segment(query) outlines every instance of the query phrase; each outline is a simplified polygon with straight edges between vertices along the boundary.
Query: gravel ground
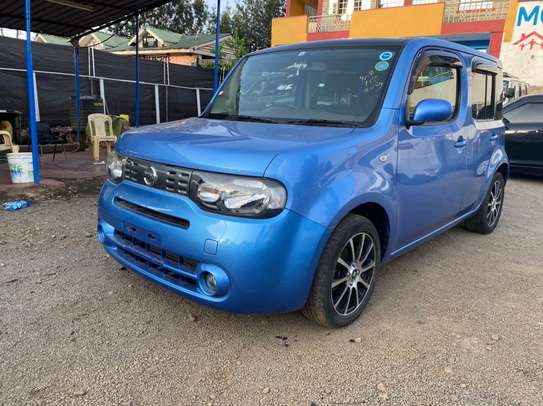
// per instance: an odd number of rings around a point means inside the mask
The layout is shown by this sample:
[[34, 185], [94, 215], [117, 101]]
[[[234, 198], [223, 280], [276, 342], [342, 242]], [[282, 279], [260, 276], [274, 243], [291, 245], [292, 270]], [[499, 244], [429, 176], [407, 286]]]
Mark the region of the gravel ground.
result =
[[459, 404], [480, 405], [542, 405], [543, 401], [543, 221], [542, 210], [543, 180], [512, 179], [507, 187], [506, 204], [499, 228], [491, 236], [480, 236], [456, 228], [383, 268], [373, 297], [363, 316], [352, 326], [338, 330], [326, 330], [305, 320], [300, 314], [253, 316], [228, 314], [197, 305], [124, 270], [104, 253], [94, 236], [96, 196], [39, 202], [30, 208], [12, 213], [0, 212], [0, 405], [44, 404], [141, 405], [282, 405], [380, 404], [431, 405]]

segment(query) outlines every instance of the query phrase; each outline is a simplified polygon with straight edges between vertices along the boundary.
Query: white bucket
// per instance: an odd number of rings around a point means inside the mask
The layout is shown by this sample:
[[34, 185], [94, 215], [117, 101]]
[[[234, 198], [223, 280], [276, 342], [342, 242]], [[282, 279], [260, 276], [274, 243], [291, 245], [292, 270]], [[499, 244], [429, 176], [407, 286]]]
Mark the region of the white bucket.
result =
[[34, 181], [33, 170], [33, 161], [31, 152], [24, 153], [8, 153], [7, 158], [10, 172], [12, 183], [31, 183]]

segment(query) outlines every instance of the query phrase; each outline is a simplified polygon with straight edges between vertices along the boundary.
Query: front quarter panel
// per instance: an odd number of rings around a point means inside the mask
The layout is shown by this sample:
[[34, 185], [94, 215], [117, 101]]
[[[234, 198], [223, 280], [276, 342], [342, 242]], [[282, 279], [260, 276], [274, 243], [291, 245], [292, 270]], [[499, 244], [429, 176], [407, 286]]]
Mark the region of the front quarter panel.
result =
[[[279, 154], [267, 168], [265, 176], [277, 179], [287, 187], [288, 195], [287, 208], [327, 228], [330, 233], [347, 214], [359, 205], [369, 202], [380, 204], [387, 212], [392, 229], [396, 220], [394, 179], [396, 171], [397, 115], [399, 111], [384, 108], [377, 123], [371, 129], [355, 129], [352, 133], [308, 149]], [[320, 127], [314, 131], [326, 131], [326, 128]]]

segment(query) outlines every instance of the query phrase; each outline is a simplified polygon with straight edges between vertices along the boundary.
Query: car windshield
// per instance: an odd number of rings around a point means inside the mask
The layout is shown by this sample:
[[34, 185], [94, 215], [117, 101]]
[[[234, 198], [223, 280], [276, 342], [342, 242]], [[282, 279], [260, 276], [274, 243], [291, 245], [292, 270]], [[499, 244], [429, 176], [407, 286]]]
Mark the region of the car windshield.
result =
[[378, 47], [374, 46], [349, 46], [345, 47], [279, 51], [253, 55], [242, 60], [223, 87], [208, 110], [205, 116], [210, 118], [315, 125], [366, 126], [375, 117], [388, 83], [389, 78], [399, 51], [399, 46]]

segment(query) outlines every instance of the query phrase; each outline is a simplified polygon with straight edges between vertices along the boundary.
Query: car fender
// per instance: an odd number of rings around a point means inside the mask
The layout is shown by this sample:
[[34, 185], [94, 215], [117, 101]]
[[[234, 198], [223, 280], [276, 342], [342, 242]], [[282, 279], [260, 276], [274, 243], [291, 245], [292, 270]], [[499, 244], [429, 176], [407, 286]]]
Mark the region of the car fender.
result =
[[[326, 228], [320, 247], [323, 247], [333, 231], [344, 217], [363, 203], [374, 203], [380, 205], [386, 212], [391, 230], [395, 228], [396, 220], [396, 192], [394, 181], [396, 174], [396, 138], [393, 130], [383, 136], [377, 137], [366, 146], [355, 145], [345, 148], [334, 146], [331, 151], [321, 152], [312, 151], [305, 153], [298, 152], [295, 156], [286, 156], [286, 154], [278, 154], [264, 175], [278, 180], [286, 186], [288, 193], [288, 199], [286, 208]], [[393, 237], [391, 232], [389, 238]]]
[[[506, 164], [509, 172], [509, 162], [507, 154], [504, 147], [501, 144], [495, 147], [490, 159], [486, 162], [486, 168], [484, 168], [484, 176], [485, 180], [481, 191], [476, 209], [478, 209], [484, 201], [492, 184], [492, 180], [494, 177], [498, 169], [504, 164]], [[507, 176], [505, 180], [507, 181]]]

